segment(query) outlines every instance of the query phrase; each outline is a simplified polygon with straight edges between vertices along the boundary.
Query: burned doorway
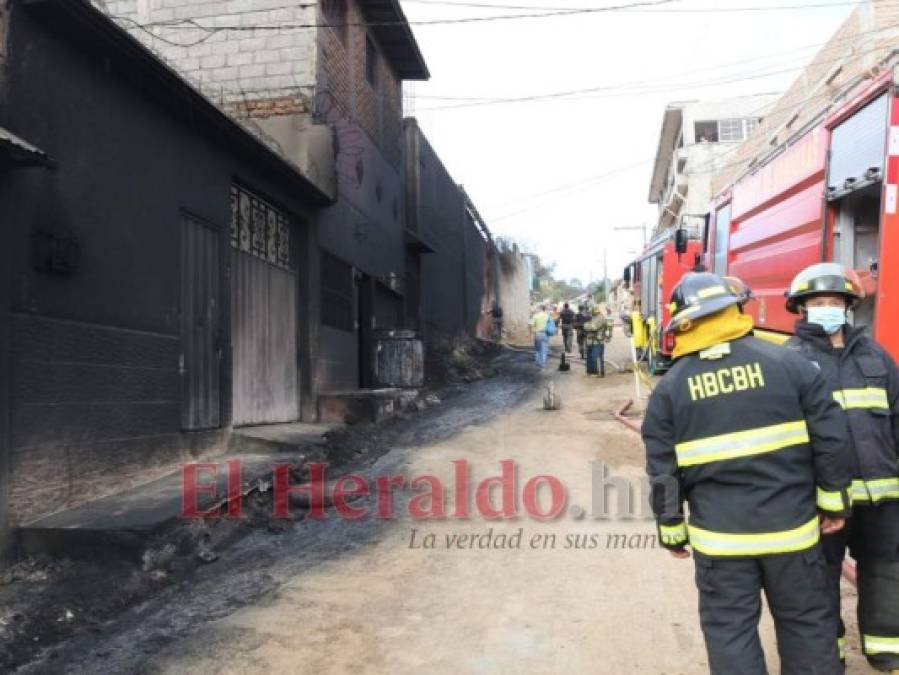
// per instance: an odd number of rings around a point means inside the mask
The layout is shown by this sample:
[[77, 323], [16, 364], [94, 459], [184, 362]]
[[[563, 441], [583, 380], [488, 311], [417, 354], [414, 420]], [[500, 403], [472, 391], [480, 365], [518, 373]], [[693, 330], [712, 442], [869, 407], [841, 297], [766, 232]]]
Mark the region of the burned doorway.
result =
[[287, 215], [260, 197], [241, 187], [233, 186], [232, 190], [231, 265], [232, 413], [234, 426], [290, 422], [299, 419], [297, 317], [297, 275], [291, 264], [290, 241], [290, 222]]

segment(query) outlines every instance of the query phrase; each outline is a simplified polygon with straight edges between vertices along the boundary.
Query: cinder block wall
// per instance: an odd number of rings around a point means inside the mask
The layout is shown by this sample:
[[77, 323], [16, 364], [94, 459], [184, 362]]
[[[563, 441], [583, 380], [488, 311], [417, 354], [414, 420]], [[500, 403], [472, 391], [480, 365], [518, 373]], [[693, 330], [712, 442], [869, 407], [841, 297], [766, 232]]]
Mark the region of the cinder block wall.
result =
[[[251, 116], [307, 112], [314, 85], [316, 62], [316, 30], [302, 27], [316, 24], [319, 20], [316, 4], [298, 2], [296, 7], [286, 7], [282, 0], [97, 0], [97, 4], [132, 34], [213, 99]], [[183, 24], [159, 25], [159, 23], [190, 19], [213, 30], [209, 31]], [[294, 27], [275, 30], [259, 27], [289, 25]]]
[[[318, 120], [334, 126], [352, 121], [358, 124], [394, 166], [399, 167], [402, 144], [402, 83], [378, 47], [377, 86], [372, 87], [365, 78], [366, 40], [366, 19], [358, 2], [348, 2], [345, 28], [316, 27], [326, 23], [317, 3], [298, 3], [296, 7], [285, 7], [283, 0], [94, 0], [99, 7], [211, 98], [239, 117], [257, 118], [313, 112]], [[211, 31], [176, 22], [190, 18]]]

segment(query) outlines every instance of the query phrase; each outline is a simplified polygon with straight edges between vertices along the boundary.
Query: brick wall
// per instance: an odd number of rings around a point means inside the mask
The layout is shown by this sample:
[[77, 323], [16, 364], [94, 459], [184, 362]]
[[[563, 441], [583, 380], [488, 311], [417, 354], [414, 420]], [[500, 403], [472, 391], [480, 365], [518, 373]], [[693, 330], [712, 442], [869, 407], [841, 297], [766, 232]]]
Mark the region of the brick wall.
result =
[[341, 118], [353, 120], [366, 132], [392, 165], [398, 168], [402, 149], [402, 103], [401, 82], [378, 47], [376, 87], [372, 87], [366, 79], [366, 39], [368, 32], [365, 26], [357, 25], [366, 21], [357, 2], [349, 2], [347, 17], [348, 24], [342, 37], [337, 31], [327, 28], [319, 30], [318, 49], [318, 74], [315, 104], [316, 115], [321, 119], [332, 124]]

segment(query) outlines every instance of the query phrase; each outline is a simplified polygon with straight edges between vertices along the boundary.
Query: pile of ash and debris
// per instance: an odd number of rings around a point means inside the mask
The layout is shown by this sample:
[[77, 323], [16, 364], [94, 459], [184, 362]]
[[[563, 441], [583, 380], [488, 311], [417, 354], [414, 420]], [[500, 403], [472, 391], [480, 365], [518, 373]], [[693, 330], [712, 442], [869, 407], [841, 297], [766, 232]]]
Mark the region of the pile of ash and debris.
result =
[[451, 338], [435, 339], [428, 349], [426, 368], [429, 384], [436, 386], [443, 384], [453, 385], [467, 383], [496, 376], [499, 371], [493, 362], [495, 357], [501, 353], [502, 347], [494, 343], [476, 339], [466, 336], [459, 336]]

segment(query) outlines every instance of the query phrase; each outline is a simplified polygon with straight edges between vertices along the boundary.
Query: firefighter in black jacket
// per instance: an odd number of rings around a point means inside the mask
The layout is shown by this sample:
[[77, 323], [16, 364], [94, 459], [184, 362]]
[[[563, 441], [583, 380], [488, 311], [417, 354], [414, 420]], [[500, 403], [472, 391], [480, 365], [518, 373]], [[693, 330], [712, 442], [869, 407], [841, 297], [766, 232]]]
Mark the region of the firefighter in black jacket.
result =
[[[838, 611], [840, 603], [840, 576], [847, 546], [858, 565], [858, 620], [864, 650], [870, 664], [877, 669], [899, 673], [899, 469], [896, 464], [899, 445], [899, 370], [892, 358], [861, 329], [848, 326], [847, 312], [863, 295], [860, 284], [835, 263], [822, 263], [806, 269], [795, 278], [787, 295], [787, 310], [802, 315], [796, 324], [796, 334], [787, 344], [797, 350], [820, 369], [828, 391], [844, 410], [850, 431], [849, 457], [852, 473], [853, 516], [844, 530], [822, 540], [830, 572], [832, 601]], [[841, 626], [840, 649], [845, 650], [845, 628]]]
[[586, 359], [586, 334], [584, 328], [585, 324], [591, 320], [592, 316], [588, 309], [586, 304], [579, 304], [578, 311], [573, 320], [573, 327], [576, 332], [576, 336], [580, 358]]
[[[846, 422], [816, 368], [794, 352], [752, 337], [752, 319], [741, 312], [747, 296], [730, 281], [710, 273], [688, 273], [672, 294], [672, 319], [667, 329], [676, 333], [675, 364], [652, 393], [642, 428], [660, 543], [679, 559], [688, 557], [687, 544], [694, 550], [701, 619], [712, 674], [725, 675], [761, 675], [767, 672], [757, 629], [761, 610], [760, 593], [764, 590], [776, 627], [783, 674], [843, 673], [837, 647], [838, 617], [827, 595], [828, 577], [819, 541], [820, 532], [838, 531], [849, 511], [850, 474], [846, 454]], [[684, 513], [684, 501], [689, 504], [689, 523]]]

